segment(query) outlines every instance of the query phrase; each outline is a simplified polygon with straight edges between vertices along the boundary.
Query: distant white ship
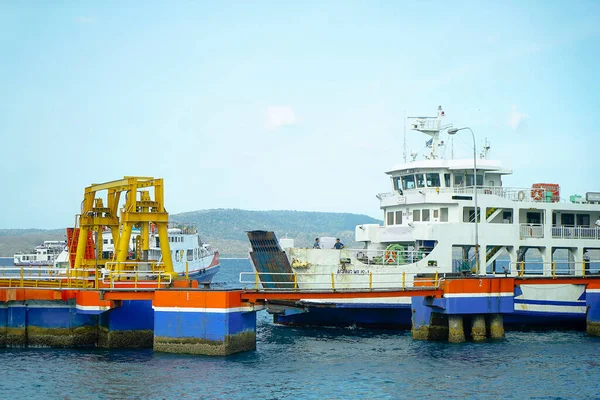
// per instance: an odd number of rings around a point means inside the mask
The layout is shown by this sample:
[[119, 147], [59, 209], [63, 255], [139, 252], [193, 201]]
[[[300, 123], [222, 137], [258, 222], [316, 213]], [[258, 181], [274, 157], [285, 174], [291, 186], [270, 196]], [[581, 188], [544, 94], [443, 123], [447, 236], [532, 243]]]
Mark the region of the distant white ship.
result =
[[[172, 224], [167, 230], [173, 268], [175, 272], [182, 276], [186, 275], [186, 263], [189, 278], [205, 283], [209, 282], [220, 268], [219, 252], [203, 241], [195, 227], [187, 226], [179, 226]], [[160, 246], [160, 240], [153, 224], [150, 229], [149, 238], [150, 247], [146, 255], [141, 256], [144, 261], [151, 261], [162, 262], [163, 256]], [[114, 246], [113, 237], [110, 230], [102, 231], [103, 249], [102, 258], [109, 259], [113, 258]], [[69, 264], [69, 250], [63, 245], [64, 251], [56, 260], [55, 267], [60, 268], [67, 268]], [[139, 228], [132, 231], [129, 247], [130, 257], [135, 256], [136, 246], [136, 239], [140, 234]]]
[[14, 260], [13, 262], [15, 266], [52, 266], [58, 255], [62, 252], [66, 245], [66, 241], [62, 240], [48, 240], [36, 247], [33, 253], [18, 253], [14, 255]]

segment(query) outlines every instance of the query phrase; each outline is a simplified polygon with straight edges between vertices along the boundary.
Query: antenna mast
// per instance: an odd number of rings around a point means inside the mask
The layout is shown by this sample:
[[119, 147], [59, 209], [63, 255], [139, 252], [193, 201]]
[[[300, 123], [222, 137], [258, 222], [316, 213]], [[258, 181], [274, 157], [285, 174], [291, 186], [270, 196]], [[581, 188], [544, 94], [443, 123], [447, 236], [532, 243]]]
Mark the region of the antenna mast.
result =
[[403, 132], [403, 151], [404, 163], [407, 163], [407, 159], [406, 140], [406, 122], [407, 124], [406, 117], [406, 111], [404, 111], [403, 123], [404, 127]]

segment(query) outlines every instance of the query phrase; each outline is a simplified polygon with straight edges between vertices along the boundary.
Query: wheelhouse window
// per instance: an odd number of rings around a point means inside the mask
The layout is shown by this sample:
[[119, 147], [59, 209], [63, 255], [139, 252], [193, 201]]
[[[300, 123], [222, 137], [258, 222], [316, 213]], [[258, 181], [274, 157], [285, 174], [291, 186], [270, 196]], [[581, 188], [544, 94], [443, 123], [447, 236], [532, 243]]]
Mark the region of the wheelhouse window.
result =
[[451, 174], [447, 173], [445, 174], [444, 175], [445, 187], [450, 187], [451, 185]]
[[461, 174], [455, 174], [454, 177], [454, 185], [457, 186], [462, 186], [464, 181], [464, 176]]
[[[473, 180], [473, 174], [467, 174], [467, 178], [466, 183], [467, 186], [472, 186], [474, 185]], [[477, 186], [483, 186], [484, 181], [483, 179], [483, 175], [479, 175], [478, 173], [477, 178]]]
[[413, 213], [413, 221], [421, 221], [421, 210], [414, 210]]
[[387, 225], [393, 225], [394, 223], [394, 212], [387, 212]]
[[425, 183], [424, 174], [416, 174], [416, 180], [417, 186], [418, 188], [422, 188], [425, 187]]
[[402, 189], [402, 185], [401, 178], [399, 177], [395, 177], [394, 176], [393, 181], [394, 190], [399, 191], [403, 190]]
[[428, 209], [423, 209], [422, 212], [422, 221], [427, 222], [425, 221], [430, 221], [430, 210]]
[[395, 224], [397, 225], [401, 225], [402, 223], [402, 211], [396, 211], [395, 220]]
[[404, 175], [406, 176], [402, 176], [402, 182], [403, 188], [404, 190], [413, 189], [415, 188], [415, 183], [414, 176], [412, 175]]
[[439, 173], [428, 173], [426, 174], [427, 182], [427, 186], [430, 187], [439, 187], [441, 186], [440, 181], [440, 177]]

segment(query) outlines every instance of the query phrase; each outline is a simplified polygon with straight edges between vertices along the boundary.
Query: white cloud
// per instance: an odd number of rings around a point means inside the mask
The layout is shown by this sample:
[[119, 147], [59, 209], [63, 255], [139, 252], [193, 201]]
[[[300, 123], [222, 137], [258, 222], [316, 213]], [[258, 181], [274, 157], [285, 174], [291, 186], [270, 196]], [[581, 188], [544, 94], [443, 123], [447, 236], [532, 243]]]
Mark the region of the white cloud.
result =
[[293, 110], [290, 106], [278, 105], [267, 106], [266, 115], [265, 128], [269, 130], [277, 130], [283, 126], [290, 125], [294, 125], [298, 123], [298, 119], [295, 114]]
[[80, 24], [91, 24], [95, 22], [95, 20], [93, 17], [83, 16], [75, 16], [74, 19], [75, 23]]
[[517, 106], [512, 106], [512, 109], [509, 115], [507, 122], [508, 126], [509, 126], [514, 130], [518, 129], [528, 118], [528, 115], [519, 112], [517, 108]]

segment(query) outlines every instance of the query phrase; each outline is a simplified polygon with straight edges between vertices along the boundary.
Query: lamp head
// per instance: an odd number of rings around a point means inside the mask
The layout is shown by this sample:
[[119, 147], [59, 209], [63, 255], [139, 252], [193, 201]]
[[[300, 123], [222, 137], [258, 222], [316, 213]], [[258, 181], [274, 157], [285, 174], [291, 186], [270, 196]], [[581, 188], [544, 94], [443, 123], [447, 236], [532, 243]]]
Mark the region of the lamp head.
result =
[[450, 135], [453, 135], [457, 133], [459, 129], [455, 128], [451, 128], [446, 132]]

